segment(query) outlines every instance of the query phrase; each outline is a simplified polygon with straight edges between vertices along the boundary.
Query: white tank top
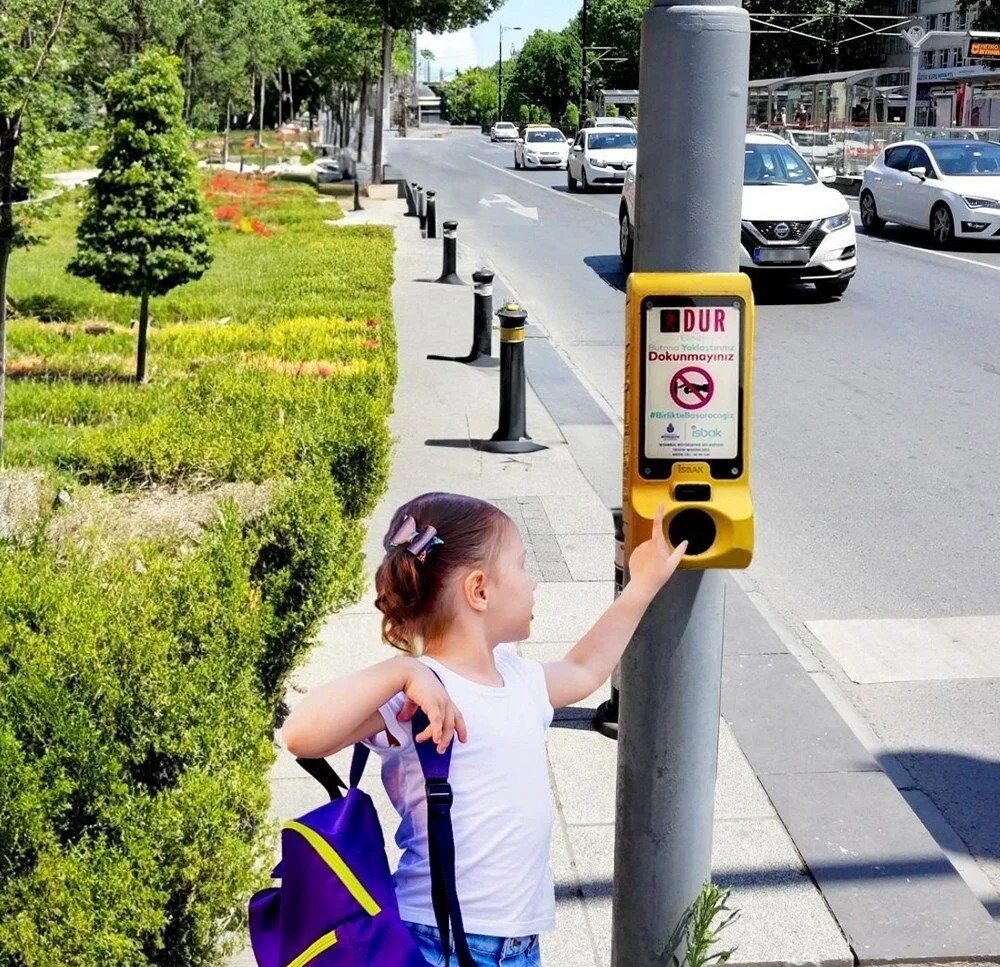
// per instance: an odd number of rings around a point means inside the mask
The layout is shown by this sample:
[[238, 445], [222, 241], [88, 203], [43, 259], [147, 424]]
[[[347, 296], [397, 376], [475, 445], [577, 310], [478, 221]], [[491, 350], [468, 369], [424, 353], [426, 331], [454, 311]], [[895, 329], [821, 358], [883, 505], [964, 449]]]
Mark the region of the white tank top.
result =
[[[552, 811], [544, 733], [553, 717], [541, 664], [523, 659], [508, 648], [496, 648], [495, 665], [505, 684], [495, 687], [472, 682], [427, 656], [419, 659], [436, 672], [467, 723], [468, 742], [454, 742], [449, 776], [454, 796], [452, 815], [456, 857], [456, 883], [466, 932], [498, 937], [522, 937], [554, 929], [555, 899], [549, 856], [552, 822]], [[421, 924], [436, 926], [431, 896], [424, 780], [412, 738], [411, 724], [396, 721], [405, 699], [401, 692], [379, 710], [398, 746], [390, 745], [384, 732], [365, 743], [381, 756], [383, 785], [401, 820], [395, 839], [402, 853], [394, 879], [402, 919]]]

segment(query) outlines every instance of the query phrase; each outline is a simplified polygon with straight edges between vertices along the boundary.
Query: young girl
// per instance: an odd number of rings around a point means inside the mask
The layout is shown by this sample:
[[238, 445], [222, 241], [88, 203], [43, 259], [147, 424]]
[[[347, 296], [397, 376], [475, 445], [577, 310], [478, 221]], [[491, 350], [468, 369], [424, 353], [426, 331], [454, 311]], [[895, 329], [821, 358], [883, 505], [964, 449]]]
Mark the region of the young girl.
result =
[[536, 581], [525, 570], [526, 548], [513, 522], [491, 503], [459, 495], [431, 492], [408, 502], [396, 512], [384, 542], [385, 556], [376, 574], [376, 606], [382, 613], [382, 637], [404, 654], [311, 691], [289, 716], [282, 731], [287, 749], [297, 757], [326, 757], [361, 740], [381, 755], [383, 784], [402, 820], [395, 840], [403, 852], [394, 880], [401, 914], [429, 965], [445, 964], [432, 906], [424, 783], [409, 721], [419, 706], [431, 723], [414, 741], [431, 741], [441, 753], [456, 736], [450, 775], [457, 889], [471, 954], [481, 967], [535, 967], [540, 964], [537, 934], [554, 928], [555, 899], [549, 857], [552, 817], [544, 735], [556, 708], [570, 705], [592, 694], [608, 679], [651, 600], [672, 575], [686, 549], [686, 542], [671, 553], [664, 538], [660, 507], [649, 540], [636, 547], [629, 561], [630, 581], [620, 596], [562, 660], [544, 664], [526, 660], [499, 644], [529, 638]]

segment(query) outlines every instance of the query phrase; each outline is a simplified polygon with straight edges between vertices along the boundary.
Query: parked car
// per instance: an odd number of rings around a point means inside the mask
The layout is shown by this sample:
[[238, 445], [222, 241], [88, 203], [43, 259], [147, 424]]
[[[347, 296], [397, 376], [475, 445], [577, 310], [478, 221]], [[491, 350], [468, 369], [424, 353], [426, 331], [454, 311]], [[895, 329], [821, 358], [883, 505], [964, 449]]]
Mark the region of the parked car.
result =
[[581, 129], [586, 128], [601, 128], [614, 127], [627, 128], [635, 130], [635, 124], [631, 119], [620, 116], [603, 116], [599, 117], [588, 117], [581, 126]]
[[558, 130], [549, 126], [531, 125], [526, 127], [521, 138], [515, 143], [514, 158], [515, 168], [566, 168], [569, 152], [569, 145], [564, 135]]
[[621, 184], [625, 178], [626, 171], [635, 164], [637, 152], [637, 134], [634, 129], [612, 128], [587, 128], [579, 132], [570, 151], [567, 166], [567, 189], [575, 192], [578, 183], [585, 192], [595, 185]]
[[815, 168], [826, 165], [830, 156], [831, 140], [830, 135], [826, 132], [786, 128], [785, 132], [786, 140], [796, 149], [799, 154]]
[[906, 141], [886, 147], [875, 162], [865, 171], [859, 200], [862, 223], [868, 233], [877, 233], [889, 221], [930, 231], [934, 244], [942, 248], [949, 246], [955, 238], [995, 238], [1000, 236], [1000, 142], [958, 139], [936, 140]]
[[[746, 135], [740, 249], [740, 270], [757, 277], [791, 284], [805, 282], [814, 284], [818, 292], [830, 298], [844, 294], [856, 269], [856, 235], [847, 200], [840, 192], [825, 186], [798, 152], [777, 135], [751, 133]], [[627, 271], [631, 269], [634, 244], [636, 170], [634, 166], [627, 172], [619, 209], [619, 247]]]
[[830, 131], [830, 143], [826, 161], [831, 165], [847, 172], [859, 171], [871, 163], [878, 154], [878, 148], [870, 143], [864, 132], [847, 129]]
[[516, 126], [513, 122], [499, 121], [492, 126], [490, 135], [491, 142], [508, 141], [516, 141], [518, 137], [518, 131]]

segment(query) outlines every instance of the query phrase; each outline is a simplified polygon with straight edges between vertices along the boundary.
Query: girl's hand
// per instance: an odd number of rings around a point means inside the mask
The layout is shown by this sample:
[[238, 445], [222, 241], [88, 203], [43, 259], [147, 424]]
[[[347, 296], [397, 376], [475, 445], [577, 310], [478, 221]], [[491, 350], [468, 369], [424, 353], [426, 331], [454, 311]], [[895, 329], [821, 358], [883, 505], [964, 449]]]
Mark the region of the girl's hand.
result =
[[430, 725], [415, 737], [416, 743], [432, 739], [439, 754], [445, 753], [455, 734], [464, 743], [467, 739], [466, 724], [461, 713], [451, 700], [446, 690], [435, 674], [423, 664], [414, 660], [413, 669], [403, 689], [406, 699], [404, 706], [397, 716], [398, 721], [406, 722], [411, 720], [418, 707], [427, 715]]
[[688, 547], [688, 542], [684, 541], [671, 553], [665, 539], [663, 525], [664, 505], [660, 503], [653, 520], [651, 538], [636, 547], [629, 560], [630, 587], [636, 585], [651, 598], [666, 584], [677, 568]]

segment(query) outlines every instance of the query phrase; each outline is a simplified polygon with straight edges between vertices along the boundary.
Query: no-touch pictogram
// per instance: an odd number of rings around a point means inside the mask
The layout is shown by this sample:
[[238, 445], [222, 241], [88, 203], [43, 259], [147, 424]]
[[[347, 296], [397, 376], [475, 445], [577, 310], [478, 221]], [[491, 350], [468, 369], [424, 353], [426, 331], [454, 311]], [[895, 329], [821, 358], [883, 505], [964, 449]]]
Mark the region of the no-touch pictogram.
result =
[[676, 372], [670, 381], [669, 392], [675, 404], [680, 407], [687, 410], [694, 410], [701, 409], [710, 402], [714, 393], [714, 382], [710, 374], [704, 369], [694, 366], [688, 366]]

